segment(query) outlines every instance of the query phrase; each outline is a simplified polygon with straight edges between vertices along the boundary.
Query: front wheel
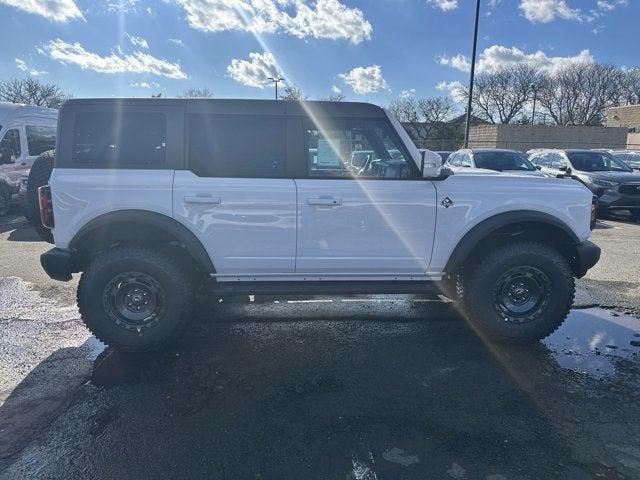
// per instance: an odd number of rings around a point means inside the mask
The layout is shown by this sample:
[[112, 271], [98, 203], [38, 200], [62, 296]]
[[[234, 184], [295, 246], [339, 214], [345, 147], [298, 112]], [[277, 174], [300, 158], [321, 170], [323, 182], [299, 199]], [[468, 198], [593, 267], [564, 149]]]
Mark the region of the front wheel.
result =
[[192, 303], [191, 292], [187, 277], [180, 267], [170, 258], [155, 251], [139, 247], [116, 247], [96, 257], [81, 276], [78, 288], [78, 304], [82, 319], [91, 332], [104, 343], [116, 349], [134, 352], [159, 350], [178, 339], [189, 321]]
[[499, 342], [527, 344], [543, 339], [555, 331], [563, 322], [567, 316], [573, 303], [575, 288], [574, 278], [566, 259], [553, 247], [537, 243], [523, 242], [506, 245], [493, 251], [467, 274], [464, 280], [464, 311], [469, 321], [484, 335]]

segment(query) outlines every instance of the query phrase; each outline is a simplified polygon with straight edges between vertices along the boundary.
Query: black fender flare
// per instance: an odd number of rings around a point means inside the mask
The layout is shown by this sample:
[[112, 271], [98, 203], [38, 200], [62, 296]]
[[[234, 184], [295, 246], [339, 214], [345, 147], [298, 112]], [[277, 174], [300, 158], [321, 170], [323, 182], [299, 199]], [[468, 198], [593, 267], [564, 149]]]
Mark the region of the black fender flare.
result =
[[165, 232], [176, 239], [202, 268], [209, 273], [214, 273], [215, 269], [209, 255], [199, 239], [185, 226], [173, 218], [163, 214], [155, 212], [138, 210], [116, 210], [99, 216], [93, 219], [80, 228], [69, 244], [69, 250], [75, 250], [94, 230], [116, 223], [135, 223], [155, 227]]
[[515, 210], [494, 215], [482, 221], [469, 230], [458, 243], [449, 258], [444, 271], [450, 273], [457, 271], [464, 263], [478, 243], [492, 233], [503, 227], [520, 223], [528, 222], [551, 225], [564, 231], [575, 245], [579, 244], [579, 239], [571, 228], [563, 221], [549, 214], [543, 212], [526, 210]]

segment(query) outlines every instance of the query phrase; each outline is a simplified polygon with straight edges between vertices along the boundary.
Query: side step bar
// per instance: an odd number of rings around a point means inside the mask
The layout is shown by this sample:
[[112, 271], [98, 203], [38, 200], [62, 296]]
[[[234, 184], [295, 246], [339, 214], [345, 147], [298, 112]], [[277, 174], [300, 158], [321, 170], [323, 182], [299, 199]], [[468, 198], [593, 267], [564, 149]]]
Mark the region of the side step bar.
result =
[[262, 295], [336, 295], [359, 294], [435, 294], [442, 293], [439, 287], [439, 282], [433, 281], [363, 281], [359, 282], [345, 281], [324, 281], [312, 282], [308, 281], [296, 282], [289, 281], [275, 282], [212, 282], [210, 289], [213, 294], [224, 296], [257, 294]]

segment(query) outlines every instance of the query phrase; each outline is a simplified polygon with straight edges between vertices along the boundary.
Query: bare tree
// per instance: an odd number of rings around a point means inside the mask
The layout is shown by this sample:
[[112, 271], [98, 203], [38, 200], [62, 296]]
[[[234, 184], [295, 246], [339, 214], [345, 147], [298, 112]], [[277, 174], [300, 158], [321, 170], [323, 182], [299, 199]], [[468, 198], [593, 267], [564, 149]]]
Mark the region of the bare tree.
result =
[[632, 105], [640, 104], [640, 68], [633, 68], [633, 69], [621, 71], [620, 78], [621, 103]]
[[0, 100], [13, 103], [19, 103], [54, 108], [59, 108], [70, 96], [64, 94], [58, 86], [54, 84], [45, 84], [36, 79], [30, 78], [19, 79], [16, 78], [0, 82]]
[[566, 66], [553, 75], [549, 76], [540, 90], [539, 97], [540, 104], [557, 125], [602, 125], [608, 108], [619, 104], [620, 95], [619, 84], [619, 69], [609, 65], [594, 63], [581, 63]]
[[303, 101], [308, 99], [304, 94], [301, 89], [293, 85], [286, 85], [284, 91], [284, 95], [280, 95], [280, 99], [287, 101]]
[[474, 88], [473, 106], [476, 114], [480, 117], [492, 123], [512, 123], [519, 120], [532, 98], [534, 90], [539, 89], [545, 79], [534, 66], [527, 64], [520, 64], [501, 69], [494, 72], [482, 73], [476, 77]]
[[452, 97], [432, 97], [419, 99], [414, 97], [402, 98], [392, 102], [389, 106], [389, 110], [403, 125], [416, 144], [421, 147], [425, 146], [435, 130], [446, 120], [453, 114], [456, 108], [456, 104]]
[[326, 97], [322, 97], [318, 100], [322, 101], [341, 102], [345, 101], [345, 94], [335, 92]]
[[178, 98], [211, 98], [215, 95], [206, 87], [201, 88], [191, 87], [184, 91], [181, 95], [178, 95]]

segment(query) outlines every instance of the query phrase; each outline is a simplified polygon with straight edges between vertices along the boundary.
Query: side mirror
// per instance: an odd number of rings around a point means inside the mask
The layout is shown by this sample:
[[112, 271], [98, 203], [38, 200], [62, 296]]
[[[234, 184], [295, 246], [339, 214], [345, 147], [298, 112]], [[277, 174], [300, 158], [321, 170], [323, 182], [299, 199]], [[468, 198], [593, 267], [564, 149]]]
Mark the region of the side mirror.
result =
[[535, 168], [538, 170], [542, 170], [542, 167], [540, 165], [536, 165]]
[[432, 158], [427, 158], [425, 151], [421, 151], [421, 172], [423, 178], [431, 178], [438, 177], [442, 168], [441, 161], [436, 161]]
[[559, 166], [558, 170], [563, 171], [567, 172], [566, 171], [568, 170], [568, 166], [566, 165], [562, 165], [560, 166]]

